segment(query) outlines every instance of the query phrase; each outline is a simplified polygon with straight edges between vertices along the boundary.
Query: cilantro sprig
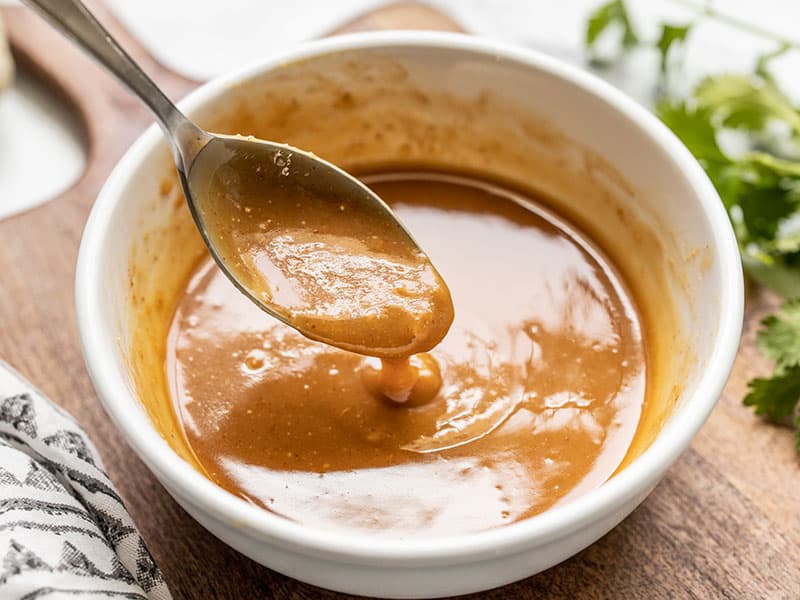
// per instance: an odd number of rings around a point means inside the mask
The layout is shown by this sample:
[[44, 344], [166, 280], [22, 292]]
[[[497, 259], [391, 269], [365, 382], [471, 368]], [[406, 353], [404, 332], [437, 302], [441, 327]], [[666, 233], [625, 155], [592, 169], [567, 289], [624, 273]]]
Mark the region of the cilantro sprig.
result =
[[[717, 189], [733, 225], [746, 271], [750, 277], [788, 299], [778, 314], [765, 318], [757, 338], [759, 350], [776, 364], [771, 376], [751, 380], [744, 404], [753, 408], [755, 413], [783, 423], [793, 424], [796, 429], [796, 446], [800, 453], [800, 111], [785, 94], [770, 73], [770, 62], [787, 52], [800, 50], [800, 44], [719, 12], [709, 5], [699, 5], [689, 0], [672, 0], [696, 9], [694, 22], [680, 24], [662, 23], [657, 39], [645, 42], [635, 28], [623, 0], [613, 0], [600, 6], [589, 16], [585, 34], [587, 55], [594, 66], [608, 67], [636, 48], [646, 46], [657, 49], [660, 59], [660, 95], [654, 111], [685, 144], [704, 168]], [[687, 94], [677, 95], [671, 91], [672, 71], [680, 66], [681, 50], [694, 31], [694, 25], [704, 19], [711, 19], [774, 40], [776, 48], [759, 58], [751, 72], [736, 74], [727, 73], [706, 77]], [[613, 51], [600, 52], [603, 42], [611, 39]], [[725, 140], [732, 138], [739, 142], [736, 148], [726, 147]]]
[[800, 298], [786, 302], [778, 314], [766, 317], [762, 322], [762, 327], [757, 336], [757, 343], [762, 353], [775, 362], [775, 370], [769, 378], [755, 378], [749, 382], [749, 392], [744, 400], [745, 405], [752, 406], [757, 414], [763, 415], [776, 422], [793, 422], [797, 429], [795, 437], [798, 452], [800, 452], [800, 412], [798, 412], [798, 399], [800, 395]]
[[[595, 66], [603, 66], [611, 64], [620, 58], [627, 51], [638, 45], [640, 41], [633, 28], [625, 6], [622, 0], [613, 0], [596, 9], [590, 16], [587, 22], [585, 37], [586, 46], [590, 53], [591, 60]], [[602, 35], [606, 33], [611, 29], [617, 29], [622, 33], [619, 42], [619, 49], [614, 56], [604, 56], [598, 53], [596, 49]]]

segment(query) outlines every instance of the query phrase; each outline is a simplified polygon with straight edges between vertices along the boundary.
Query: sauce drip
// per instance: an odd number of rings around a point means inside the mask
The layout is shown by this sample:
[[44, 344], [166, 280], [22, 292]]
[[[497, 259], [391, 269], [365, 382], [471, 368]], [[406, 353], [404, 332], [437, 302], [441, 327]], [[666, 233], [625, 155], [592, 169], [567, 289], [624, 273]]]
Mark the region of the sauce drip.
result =
[[[316, 343], [261, 312], [232, 286], [210, 260], [200, 265], [179, 301], [168, 340], [167, 372], [178, 418], [188, 441], [208, 477], [231, 492], [276, 513], [316, 527], [388, 535], [437, 535], [482, 530], [527, 518], [604, 483], [620, 464], [634, 435], [645, 398], [645, 348], [638, 316], [627, 288], [601, 252], [562, 221], [523, 196], [479, 181], [441, 174], [399, 173], [365, 177], [369, 185], [391, 205], [448, 281], [456, 309], [455, 320], [443, 341], [426, 354], [412, 358], [408, 367], [390, 361], [388, 372], [377, 360]], [[376, 388], [395, 395], [395, 401], [376, 397]], [[385, 378], [402, 383], [394, 391]]]
[[362, 380], [366, 388], [376, 396], [386, 398], [399, 404], [404, 404], [408, 406], [418, 406], [433, 399], [439, 391], [442, 384], [441, 371], [435, 358], [426, 352], [405, 358], [391, 359], [380, 359], [380, 361], [366, 361], [361, 370]]

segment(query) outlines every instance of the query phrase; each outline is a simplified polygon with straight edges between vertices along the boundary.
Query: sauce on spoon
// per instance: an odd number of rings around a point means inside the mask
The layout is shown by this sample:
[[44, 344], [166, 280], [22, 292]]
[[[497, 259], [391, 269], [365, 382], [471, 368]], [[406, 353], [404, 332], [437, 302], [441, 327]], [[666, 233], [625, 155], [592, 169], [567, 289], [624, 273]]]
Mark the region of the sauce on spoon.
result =
[[445, 338], [454, 317], [453, 302], [445, 282], [405, 229], [393, 218], [387, 218], [388, 206], [375, 204], [374, 197], [353, 195], [351, 188], [344, 193], [334, 178], [327, 183], [299, 153], [258, 154], [242, 139], [232, 137], [227, 145], [203, 150], [188, 178], [205, 227], [203, 232], [217, 251], [223, 267], [274, 315], [307, 337], [349, 351], [382, 359], [364, 373], [374, 393], [399, 403], [420, 404], [433, 398], [442, 383], [434, 358], [424, 354]]

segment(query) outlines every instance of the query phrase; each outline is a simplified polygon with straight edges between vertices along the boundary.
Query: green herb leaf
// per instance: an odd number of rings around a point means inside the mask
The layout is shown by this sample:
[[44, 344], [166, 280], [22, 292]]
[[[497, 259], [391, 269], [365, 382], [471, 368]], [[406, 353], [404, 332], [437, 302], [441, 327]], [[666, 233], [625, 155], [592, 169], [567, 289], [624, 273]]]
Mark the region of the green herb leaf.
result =
[[657, 108], [657, 113], [664, 123], [672, 129], [702, 165], [713, 182], [730, 214], [740, 243], [749, 256], [766, 265], [773, 265], [777, 256], [800, 251], [800, 230], [784, 231], [781, 224], [795, 215], [800, 207], [800, 162], [784, 159], [763, 151], [749, 152], [738, 160], [731, 159], [721, 149], [717, 140], [719, 128], [715, 123], [716, 108], [706, 103], [690, 108], [687, 102], [664, 101]]
[[771, 241], [775, 239], [780, 223], [795, 212], [796, 204], [787, 194], [785, 190], [773, 185], [764, 185], [759, 181], [752, 184], [744, 184], [739, 191], [738, 204], [741, 208], [743, 221], [749, 235], [757, 240]]
[[792, 129], [796, 135], [800, 135], [800, 114], [777, 86], [759, 77], [729, 74], [705, 78], [695, 90], [694, 97], [699, 107], [712, 110], [719, 125], [732, 128], [737, 128], [753, 132], [762, 130], [771, 119], [785, 121]]
[[750, 391], [744, 399], [745, 405], [754, 407], [756, 414], [767, 416], [774, 421], [781, 421], [791, 416], [800, 397], [800, 367], [791, 367], [793, 368], [775, 372], [770, 378], [757, 378], [750, 381], [748, 385]]
[[762, 328], [757, 335], [757, 344], [764, 355], [775, 361], [778, 369], [785, 369], [800, 366], [800, 299], [785, 302], [778, 315], [769, 316], [762, 320]]
[[712, 122], [713, 110], [706, 108], [690, 109], [686, 102], [665, 101], [657, 106], [656, 112], [659, 117], [683, 142], [696, 158], [702, 162], [726, 163], [730, 162], [720, 149], [716, 139], [717, 132]]
[[[722, 110], [727, 117], [732, 113], [720, 107], [728, 106], [735, 95], [732, 91], [743, 87], [736, 76], [723, 76], [706, 80], [697, 91], [693, 108], [688, 102], [664, 101], [655, 109], [658, 115], [678, 136], [702, 165], [716, 187], [731, 216], [740, 243], [750, 256], [765, 264], [773, 264], [773, 256], [800, 251], [800, 231], [783, 231], [781, 227], [784, 222], [797, 213], [800, 203], [800, 162], [784, 159], [764, 151], [750, 152], [735, 161], [722, 151], [718, 142], [718, 136], [721, 126], [719, 115]], [[766, 125], [768, 112], [758, 111], [750, 120], [751, 126]], [[741, 109], [738, 113], [740, 119], [745, 118]]]
[[[738, 240], [744, 266], [752, 278], [785, 296], [799, 299], [785, 304], [779, 314], [765, 318], [757, 339], [760, 350], [777, 364], [771, 377], [752, 379], [744, 402], [758, 413], [786, 423], [791, 417], [796, 429], [796, 448], [800, 452], [800, 162], [800, 112], [779, 87], [769, 68], [772, 61], [790, 50], [800, 50], [800, 44], [719, 12], [708, 4], [697, 10], [697, 18], [716, 20], [777, 42], [776, 49], [759, 57], [753, 73], [716, 75], [706, 78], [682, 101], [676, 101], [669, 74], [675, 63], [671, 58], [685, 43], [691, 31], [691, 25], [680, 26], [662, 23], [659, 38], [651, 45], [660, 52], [661, 84], [666, 99], [655, 108], [658, 115], [684, 143], [702, 165], [717, 189], [728, 212]], [[617, 59], [639, 43], [622, 0], [614, 0], [599, 7], [588, 19], [585, 40], [586, 48], [595, 64], [602, 64], [596, 55], [599, 41], [609, 31], [621, 32]], [[731, 140], [742, 143], [742, 149], [720, 144]]]
[[782, 226], [789, 218], [796, 214], [800, 203], [800, 163], [779, 158], [765, 152], [752, 152], [747, 154], [734, 164], [727, 172], [728, 177], [735, 181], [735, 185], [731, 183], [724, 192], [732, 196], [726, 199], [726, 206], [739, 205], [745, 230], [737, 232], [741, 243], [757, 242], [761, 244], [762, 250], [772, 255], [777, 255], [794, 252], [799, 249], [800, 233], [796, 228], [792, 231], [786, 231]]
[[681, 45], [684, 43], [691, 29], [691, 25], [678, 26], [665, 23], [662, 26], [661, 33], [656, 45], [660, 53], [660, 62], [662, 74], [666, 74], [670, 51], [676, 44]]
[[776, 367], [771, 377], [753, 379], [748, 384], [750, 391], [744, 399], [744, 404], [754, 407], [756, 414], [764, 415], [777, 422], [784, 422], [794, 415], [793, 421], [798, 430], [795, 438], [800, 452], [800, 413], [797, 408], [800, 397], [800, 298], [784, 303], [778, 314], [766, 317], [762, 322], [762, 328], [757, 335], [757, 343], [763, 354], [775, 361]]
[[731, 161], [721, 150], [717, 141], [717, 131], [712, 122], [713, 112], [710, 108], [690, 109], [686, 102], [665, 101], [656, 106], [656, 113], [663, 122], [678, 136], [704, 168], [719, 190], [724, 184], [725, 168], [731, 165]]
[[[612, 0], [598, 7], [588, 18], [585, 34], [585, 47], [590, 53], [592, 62], [598, 66], [607, 65], [639, 43], [639, 38], [632, 26], [626, 7], [622, 0]], [[603, 59], [597, 56], [595, 51], [598, 42], [604, 33], [615, 29], [620, 29], [622, 33], [619, 53], [612, 59]]]

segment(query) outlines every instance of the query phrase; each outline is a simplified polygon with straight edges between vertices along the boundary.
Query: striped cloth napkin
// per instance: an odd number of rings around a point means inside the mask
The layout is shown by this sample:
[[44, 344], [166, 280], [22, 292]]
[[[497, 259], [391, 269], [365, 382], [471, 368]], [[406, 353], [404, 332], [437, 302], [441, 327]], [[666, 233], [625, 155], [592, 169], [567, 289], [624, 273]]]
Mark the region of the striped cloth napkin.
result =
[[119, 598], [141, 600], [168, 600], [171, 596], [162, 576], [116, 489], [106, 474], [96, 449], [78, 424], [72, 417], [46, 398], [6, 364], [0, 361], [0, 562], [0, 598], [26, 599]]

